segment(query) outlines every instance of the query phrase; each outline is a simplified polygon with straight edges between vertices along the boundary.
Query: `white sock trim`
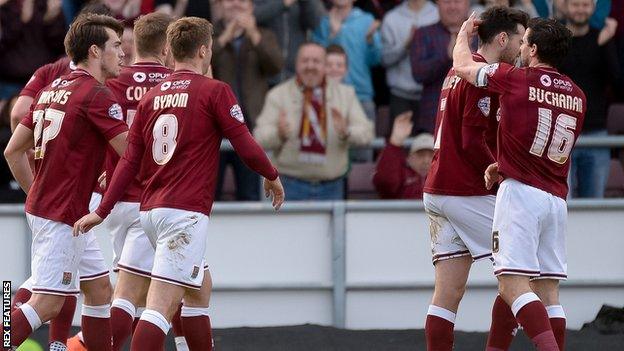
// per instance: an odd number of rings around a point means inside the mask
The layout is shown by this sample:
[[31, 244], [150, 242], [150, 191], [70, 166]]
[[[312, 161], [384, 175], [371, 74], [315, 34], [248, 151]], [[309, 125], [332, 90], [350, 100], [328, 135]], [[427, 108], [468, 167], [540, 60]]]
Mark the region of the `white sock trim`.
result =
[[176, 347], [176, 351], [189, 351], [188, 345], [186, 340], [184, 336], [179, 336], [174, 338], [175, 343]]
[[209, 316], [209, 308], [207, 307], [188, 307], [183, 305], [181, 309], [181, 317], [190, 317], [205, 316]]
[[19, 308], [22, 312], [28, 321], [33, 331], [37, 330], [42, 324], [42, 321], [33, 307], [27, 303], [23, 303]]
[[110, 305], [106, 304], [106, 305], [91, 306], [83, 304], [82, 307], [82, 316], [87, 316], [97, 318], [110, 318]]
[[560, 305], [549, 305], [551, 306], [546, 306], [546, 308], [549, 318], [561, 318], [566, 319], [566, 316], [563, 307]]
[[135, 318], [136, 308], [130, 301], [121, 298], [117, 298], [113, 300], [112, 305], [111, 307], [115, 307], [120, 309], [124, 311], [128, 314], [129, 314], [131, 318]]
[[76, 335], [79, 339], [80, 341], [84, 343], [84, 339], [82, 331], [79, 331]]
[[168, 333], [170, 327], [169, 323], [165, 317], [157, 311], [148, 309], [147, 309], [141, 314], [140, 320], [143, 320], [155, 325], [162, 330], [165, 335]]
[[454, 324], [455, 322], [456, 314], [449, 310], [434, 305], [430, 305], [427, 314], [430, 315], [436, 316], [444, 319]]
[[534, 301], [540, 301], [539, 297], [534, 293], [533, 292], [529, 292], [521, 295], [513, 302], [511, 308], [514, 315], [515, 316], [517, 316], [517, 314], [521, 308], [530, 303]]
[[147, 308], [143, 307], [137, 307], [134, 315], [136, 319], [137, 318], [140, 318], [142, 314], [145, 310]]

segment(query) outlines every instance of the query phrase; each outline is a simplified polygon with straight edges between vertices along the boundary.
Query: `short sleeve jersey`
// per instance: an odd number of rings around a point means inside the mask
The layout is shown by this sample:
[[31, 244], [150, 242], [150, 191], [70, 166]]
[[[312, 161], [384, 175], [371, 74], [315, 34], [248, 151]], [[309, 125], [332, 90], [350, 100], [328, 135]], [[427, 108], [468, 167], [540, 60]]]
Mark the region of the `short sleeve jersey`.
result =
[[[459, 196], [478, 196], [496, 194], [496, 189], [486, 190], [483, 178], [485, 168], [477, 166], [489, 163], [496, 152], [496, 141], [495, 137], [497, 126], [498, 95], [481, 88], [477, 87], [458, 77], [452, 68], [444, 80], [440, 98], [436, 120], [434, 154], [431, 167], [425, 182], [424, 191], [433, 194]], [[463, 149], [464, 137], [461, 130], [465, 127], [471, 127], [478, 128], [483, 131], [482, 135], [491, 153], [481, 155], [482, 160], [469, 160], [465, 155]], [[474, 54], [473, 58], [478, 62], [486, 62], [482, 55]]]
[[[124, 119], [129, 127], [132, 125], [138, 104], [141, 99], [150, 89], [164, 80], [171, 74], [171, 70], [160, 64], [147, 62], [143, 63], [139, 62], [129, 66], [123, 67], [118, 78], [108, 80], [106, 84], [111, 91], [122, 108]], [[119, 160], [119, 155], [109, 146], [106, 156], [104, 168], [106, 172], [107, 184], [111, 184], [112, 175]], [[120, 201], [131, 202], [139, 202], [141, 193], [141, 184], [137, 178], [128, 187], [124, 196]]]
[[129, 136], [129, 147], [139, 151], [143, 150], [139, 176], [143, 185], [141, 200], [141, 211], [161, 207], [167, 207], [199, 212], [209, 215], [213, 201], [219, 162], [219, 150], [223, 138], [233, 138], [248, 131], [242, 112], [230, 87], [224, 83], [187, 70], [173, 72], [166, 80], [149, 91], [140, 102]]
[[127, 127], [123, 121], [121, 108], [114, 99], [111, 92], [86, 71], [79, 69], [63, 77], [41, 91], [36, 97], [30, 112], [21, 123], [33, 131], [35, 148], [35, 178], [27, 197], [25, 208], [28, 213], [73, 226], [76, 220], [88, 213], [88, 206], [104, 157], [107, 145], [107, 141], [126, 131]]
[[28, 96], [33, 98], [45, 87], [51, 84], [55, 80], [62, 76], [70, 74], [76, 67], [68, 57], [64, 57], [54, 62], [47, 64], [37, 69], [20, 93], [20, 96]]
[[479, 72], [477, 85], [487, 86], [488, 90], [500, 94], [501, 116], [498, 134], [498, 157], [499, 171], [504, 178], [511, 178], [565, 199], [568, 192], [567, 180], [570, 166], [570, 153], [582, 129], [586, 108], [585, 94], [571, 79], [552, 68], [540, 67], [517, 68], [507, 64], [502, 63], [484, 66]]

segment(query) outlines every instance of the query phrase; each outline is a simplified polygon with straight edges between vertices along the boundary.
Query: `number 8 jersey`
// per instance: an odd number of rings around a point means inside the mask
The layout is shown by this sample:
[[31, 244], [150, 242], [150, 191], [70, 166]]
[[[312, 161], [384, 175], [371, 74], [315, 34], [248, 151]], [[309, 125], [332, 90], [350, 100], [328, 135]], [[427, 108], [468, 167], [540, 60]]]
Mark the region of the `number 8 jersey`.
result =
[[[243, 133], [248, 133], [241, 110], [231, 89], [227, 84], [190, 71], [180, 70], [172, 73], [169, 77], [146, 93], [139, 103], [134, 121], [129, 134], [129, 148], [124, 158], [136, 167], [140, 165], [139, 179], [142, 181], [141, 210], [146, 211], [151, 209], [164, 207], [204, 213], [209, 216], [212, 206], [218, 170], [220, 145], [223, 137], [231, 139]], [[108, 207], [104, 203], [99, 207]]]
[[487, 86], [488, 90], [500, 94], [500, 119], [498, 133], [498, 157], [499, 171], [504, 178], [511, 178], [565, 199], [568, 192], [567, 180], [570, 166], [570, 155], [573, 146], [581, 131], [586, 110], [586, 98], [581, 89], [568, 77], [549, 67], [528, 67], [518, 68], [505, 63], [483, 66], [477, 76], [477, 86]]

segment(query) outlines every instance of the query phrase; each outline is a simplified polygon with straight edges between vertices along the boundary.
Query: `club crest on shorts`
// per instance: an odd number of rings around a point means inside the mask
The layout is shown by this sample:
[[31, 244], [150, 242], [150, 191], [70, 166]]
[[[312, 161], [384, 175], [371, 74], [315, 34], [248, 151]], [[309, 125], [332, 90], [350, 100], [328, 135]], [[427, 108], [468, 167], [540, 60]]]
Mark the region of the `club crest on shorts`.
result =
[[197, 278], [199, 272], [199, 268], [198, 266], [194, 266], [193, 269], [191, 276], [192, 280], [193, 279]]
[[72, 277], [72, 273], [70, 272], [63, 272], [62, 285], [68, 285], [71, 283]]

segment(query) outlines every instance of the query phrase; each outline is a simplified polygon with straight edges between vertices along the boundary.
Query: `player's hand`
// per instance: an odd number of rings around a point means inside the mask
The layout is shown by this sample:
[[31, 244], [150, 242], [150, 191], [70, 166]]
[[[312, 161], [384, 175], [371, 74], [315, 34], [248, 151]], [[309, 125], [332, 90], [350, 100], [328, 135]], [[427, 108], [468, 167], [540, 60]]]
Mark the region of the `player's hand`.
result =
[[337, 108], [331, 108], [333, 125], [336, 132], [341, 139], [346, 139], [348, 136], [348, 121]]
[[102, 189], [106, 189], [106, 172], [105, 170], [98, 178], [98, 183], [101, 188]]
[[390, 138], [390, 143], [398, 147], [402, 147], [405, 141], [409, 136], [413, 128], [413, 124], [412, 119], [413, 111], [407, 111], [400, 114], [396, 117], [394, 121]]
[[76, 237], [81, 233], [85, 233], [91, 230], [95, 226], [102, 223], [103, 219], [98, 215], [94, 212], [93, 212], [86, 215], [81, 218], [74, 224], [73, 231], [73, 236]]
[[288, 120], [285, 110], [281, 110], [278, 117], [278, 132], [280, 139], [284, 140], [288, 139], [291, 133], [291, 126], [289, 121]]
[[478, 26], [480, 25], [482, 21], [477, 18], [476, 12], [473, 11], [469, 17], [462, 25], [459, 31], [458, 35], [467, 35], [469, 38], [477, 33]]
[[263, 184], [266, 199], [267, 198], [272, 198], [272, 205], [276, 211], [279, 210], [284, 201], [285, 196], [284, 189], [281, 182], [279, 177], [272, 181], [265, 178]]
[[488, 190], [492, 189], [493, 185], [503, 180], [501, 175], [499, 174], [498, 169], [498, 163], [493, 163], [487, 167], [484, 177], [485, 181], [485, 185]]

